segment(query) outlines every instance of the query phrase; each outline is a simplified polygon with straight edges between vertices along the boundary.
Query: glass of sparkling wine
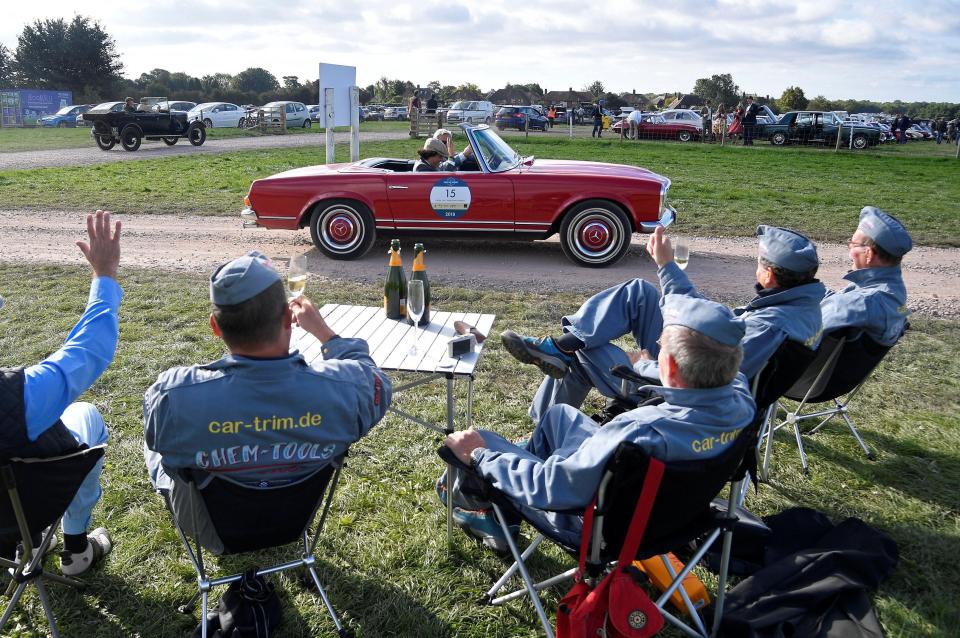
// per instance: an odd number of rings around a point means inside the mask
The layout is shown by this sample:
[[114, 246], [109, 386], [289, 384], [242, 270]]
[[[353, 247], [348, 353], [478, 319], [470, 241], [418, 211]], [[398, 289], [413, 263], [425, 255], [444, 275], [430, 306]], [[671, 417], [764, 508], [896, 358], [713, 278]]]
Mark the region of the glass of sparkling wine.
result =
[[290, 298], [293, 299], [297, 298], [304, 292], [307, 281], [307, 259], [305, 254], [291, 256], [287, 272], [287, 285]]
[[674, 239], [674, 260], [681, 270], [685, 270], [688, 264], [690, 255], [689, 246], [688, 242], [685, 239], [679, 238]]
[[408, 318], [413, 321], [414, 326], [413, 335], [413, 340], [408, 353], [411, 357], [418, 355], [417, 343], [419, 335], [419, 329], [418, 325], [425, 309], [424, 289], [422, 280], [410, 280], [408, 286], [406, 308]]

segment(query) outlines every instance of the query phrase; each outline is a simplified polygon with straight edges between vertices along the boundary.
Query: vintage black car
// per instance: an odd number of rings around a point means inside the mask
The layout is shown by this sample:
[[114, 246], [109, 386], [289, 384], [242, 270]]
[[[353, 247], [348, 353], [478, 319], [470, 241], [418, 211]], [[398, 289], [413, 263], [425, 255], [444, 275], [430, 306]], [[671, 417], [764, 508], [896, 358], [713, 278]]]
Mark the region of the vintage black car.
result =
[[201, 121], [187, 122], [187, 113], [165, 109], [151, 110], [150, 105], [140, 104], [135, 111], [125, 110], [123, 102], [106, 102], [98, 105], [83, 115], [85, 120], [93, 124], [91, 134], [101, 150], [110, 150], [118, 141], [126, 151], [136, 151], [144, 140], [161, 140], [170, 147], [182, 138], [186, 138], [193, 146], [200, 146], [205, 142], [206, 136], [205, 126]]

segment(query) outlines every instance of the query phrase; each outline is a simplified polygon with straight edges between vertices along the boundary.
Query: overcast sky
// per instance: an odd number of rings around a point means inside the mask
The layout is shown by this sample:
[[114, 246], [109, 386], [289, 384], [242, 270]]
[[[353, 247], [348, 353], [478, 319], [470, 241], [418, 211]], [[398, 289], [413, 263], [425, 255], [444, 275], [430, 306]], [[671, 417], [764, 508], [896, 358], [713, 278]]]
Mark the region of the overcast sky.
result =
[[[510, 83], [538, 82], [545, 90], [580, 88], [599, 79], [608, 90], [645, 92], [690, 91], [697, 78], [729, 72], [744, 91], [778, 97], [788, 85], [800, 86], [808, 97], [960, 102], [960, 0], [894, 1], [681, 0], [596, 2], [589, 0], [385, 0], [355, 3], [342, 0], [249, 0], [155, 0], [129, 3], [84, 3], [82, 13], [98, 20], [113, 37], [129, 78], [158, 67], [199, 77], [216, 72], [236, 73], [250, 66], [262, 66], [276, 75], [316, 79], [318, 62], [357, 66], [358, 84], [365, 87], [384, 75], [424, 85], [435, 79], [443, 84], [477, 83], [485, 92]], [[48, 0], [39, 3], [5, 2], [0, 41], [13, 51], [24, 25], [37, 19], [74, 16], [76, 1]]]

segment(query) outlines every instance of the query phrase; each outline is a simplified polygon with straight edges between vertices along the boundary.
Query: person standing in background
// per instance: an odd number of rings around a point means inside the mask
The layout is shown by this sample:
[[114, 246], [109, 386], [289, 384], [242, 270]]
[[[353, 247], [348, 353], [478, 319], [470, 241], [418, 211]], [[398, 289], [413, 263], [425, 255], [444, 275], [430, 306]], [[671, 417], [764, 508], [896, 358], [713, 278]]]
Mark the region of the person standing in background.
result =
[[752, 96], [746, 96], [746, 105], [743, 112], [742, 120], [744, 141], [744, 145], [753, 145], [753, 141], [759, 108], [753, 101]]

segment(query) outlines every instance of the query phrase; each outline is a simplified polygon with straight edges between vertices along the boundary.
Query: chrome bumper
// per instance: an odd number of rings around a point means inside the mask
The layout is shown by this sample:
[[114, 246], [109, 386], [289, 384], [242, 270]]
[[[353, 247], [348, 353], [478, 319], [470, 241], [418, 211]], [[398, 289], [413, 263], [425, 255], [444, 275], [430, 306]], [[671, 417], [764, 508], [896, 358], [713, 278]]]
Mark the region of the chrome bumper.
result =
[[240, 214], [242, 222], [242, 228], [254, 228], [259, 226], [256, 213], [252, 208], [244, 208]]
[[641, 231], [651, 233], [658, 227], [666, 228], [673, 224], [676, 220], [676, 211], [672, 206], [666, 205], [661, 211], [659, 220], [655, 222], [641, 222]]

